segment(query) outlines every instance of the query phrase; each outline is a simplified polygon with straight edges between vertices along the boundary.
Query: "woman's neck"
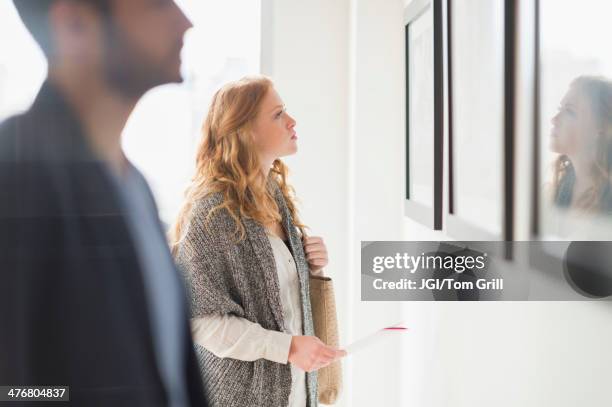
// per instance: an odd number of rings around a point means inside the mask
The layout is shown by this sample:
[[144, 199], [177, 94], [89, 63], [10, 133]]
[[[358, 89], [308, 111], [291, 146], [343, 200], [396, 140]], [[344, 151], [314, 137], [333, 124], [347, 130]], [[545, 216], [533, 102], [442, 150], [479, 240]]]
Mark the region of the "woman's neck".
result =
[[260, 155], [259, 160], [261, 164], [261, 169], [263, 176], [264, 174], [264, 179], [268, 179], [267, 178], [271, 169], [276, 158], [267, 157]]
[[592, 161], [587, 160], [577, 159], [574, 157], [570, 157], [575, 176], [575, 180], [572, 192], [572, 201], [571, 205], [574, 206], [580, 197], [594, 186], [594, 181], [592, 173]]
[[264, 163], [261, 168], [261, 172], [265, 180], [268, 176], [270, 172], [272, 165], [271, 163]]

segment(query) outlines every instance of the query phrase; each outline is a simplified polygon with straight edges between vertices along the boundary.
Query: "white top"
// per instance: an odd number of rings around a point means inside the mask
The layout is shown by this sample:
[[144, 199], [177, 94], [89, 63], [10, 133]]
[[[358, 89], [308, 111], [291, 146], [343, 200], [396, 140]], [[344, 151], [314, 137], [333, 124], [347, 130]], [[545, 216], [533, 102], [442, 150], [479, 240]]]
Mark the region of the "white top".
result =
[[[278, 274], [280, 297], [285, 324], [286, 332], [281, 332], [265, 329], [258, 324], [243, 318], [228, 314], [222, 315], [212, 314], [192, 319], [192, 332], [194, 336], [194, 341], [219, 357], [227, 357], [247, 361], [252, 361], [262, 358], [279, 363], [287, 364], [292, 335], [303, 335], [302, 324], [302, 312], [300, 296], [300, 288], [296, 265], [291, 253], [283, 241], [278, 237], [266, 231], [272, 248]], [[307, 399], [305, 372], [291, 365], [292, 383], [288, 407], [305, 407]]]

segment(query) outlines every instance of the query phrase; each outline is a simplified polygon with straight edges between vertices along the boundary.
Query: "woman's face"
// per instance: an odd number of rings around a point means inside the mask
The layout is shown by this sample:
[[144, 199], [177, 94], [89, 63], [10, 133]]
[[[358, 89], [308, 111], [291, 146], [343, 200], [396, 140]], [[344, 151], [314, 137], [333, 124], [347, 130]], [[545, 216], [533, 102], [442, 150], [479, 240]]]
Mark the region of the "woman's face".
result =
[[550, 147], [553, 152], [570, 156], [585, 155], [592, 153], [596, 145], [597, 135], [598, 132], [590, 105], [587, 99], [577, 86], [572, 86], [562, 100], [558, 112], [552, 119], [551, 142]]
[[295, 128], [296, 122], [286, 111], [283, 102], [275, 89], [271, 87], [267, 92], [261, 104], [260, 110], [253, 124], [253, 134], [255, 147], [260, 157], [266, 162], [271, 162], [277, 158], [293, 154], [297, 152], [297, 138]]

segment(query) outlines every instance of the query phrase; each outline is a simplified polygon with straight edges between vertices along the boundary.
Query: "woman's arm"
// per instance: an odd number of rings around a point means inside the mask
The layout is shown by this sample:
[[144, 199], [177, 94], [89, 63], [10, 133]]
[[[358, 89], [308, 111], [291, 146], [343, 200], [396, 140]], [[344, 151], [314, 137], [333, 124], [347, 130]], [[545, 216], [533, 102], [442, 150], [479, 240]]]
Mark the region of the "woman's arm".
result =
[[216, 314], [222, 315], [229, 314], [244, 318], [244, 311], [240, 303], [236, 299], [235, 289], [232, 276], [232, 262], [230, 252], [232, 244], [230, 235], [234, 229], [234, 225], [229, 215], [223, 210], [217, 210], [213, 216], [209, 216], [211, 212], [222, 200], [218, 194], [214, 194], [194, 203], [191, 215], [185, 228], [185, 234], [177, 246], [175, 259], [184, 275], [191, 304], [190, 308], [192, 318], [196, 318]]
[[245, 361], [254, 361], [262, 358], [278, 363], [287, 364], [292, 336], [286, 333], [265, 329], [258, 324], [231, 314], [211, 314], [192, 319], [191, 324], [194, 341], [220, 358], [232, 358]]
[[194, 341], [218, 357], [225, 358], [231, 358], [246, 361], [254, 361], [262, 358], [278, 363], [285, 364], [289, 362], [305, 371], [313, 371], [323, 367], [346, 355], [345, 351], [336, 349], [328, 346], [314, 336], [294, 336], [281, 332], [265, 329], [258, 324], [245, 319], [228, 314], [212, 314], [206, 316], [192, 319], [191, 324]]

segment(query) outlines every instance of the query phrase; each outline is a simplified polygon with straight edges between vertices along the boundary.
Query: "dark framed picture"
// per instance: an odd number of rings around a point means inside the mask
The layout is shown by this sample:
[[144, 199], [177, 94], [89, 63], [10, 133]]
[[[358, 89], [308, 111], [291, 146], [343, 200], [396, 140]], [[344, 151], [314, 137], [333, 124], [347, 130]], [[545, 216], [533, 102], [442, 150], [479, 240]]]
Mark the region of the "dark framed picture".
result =
[[446, 228], [450, 236], [464, 240], [513, 240], [514, 160], [514, 149], [515, 37], [515, 6], [512, 0], [446, 0], [447, 7], [448, 125], [448, 211], [446, 219]]
[[442, 0], [415, 0], [408, 5], [404, 11], [406, 71], [406, 161], [405, 210], [406, 216], [435, 230], [442, 230], [443, 156], [444, 93], [443, 80], [443, 33]]

